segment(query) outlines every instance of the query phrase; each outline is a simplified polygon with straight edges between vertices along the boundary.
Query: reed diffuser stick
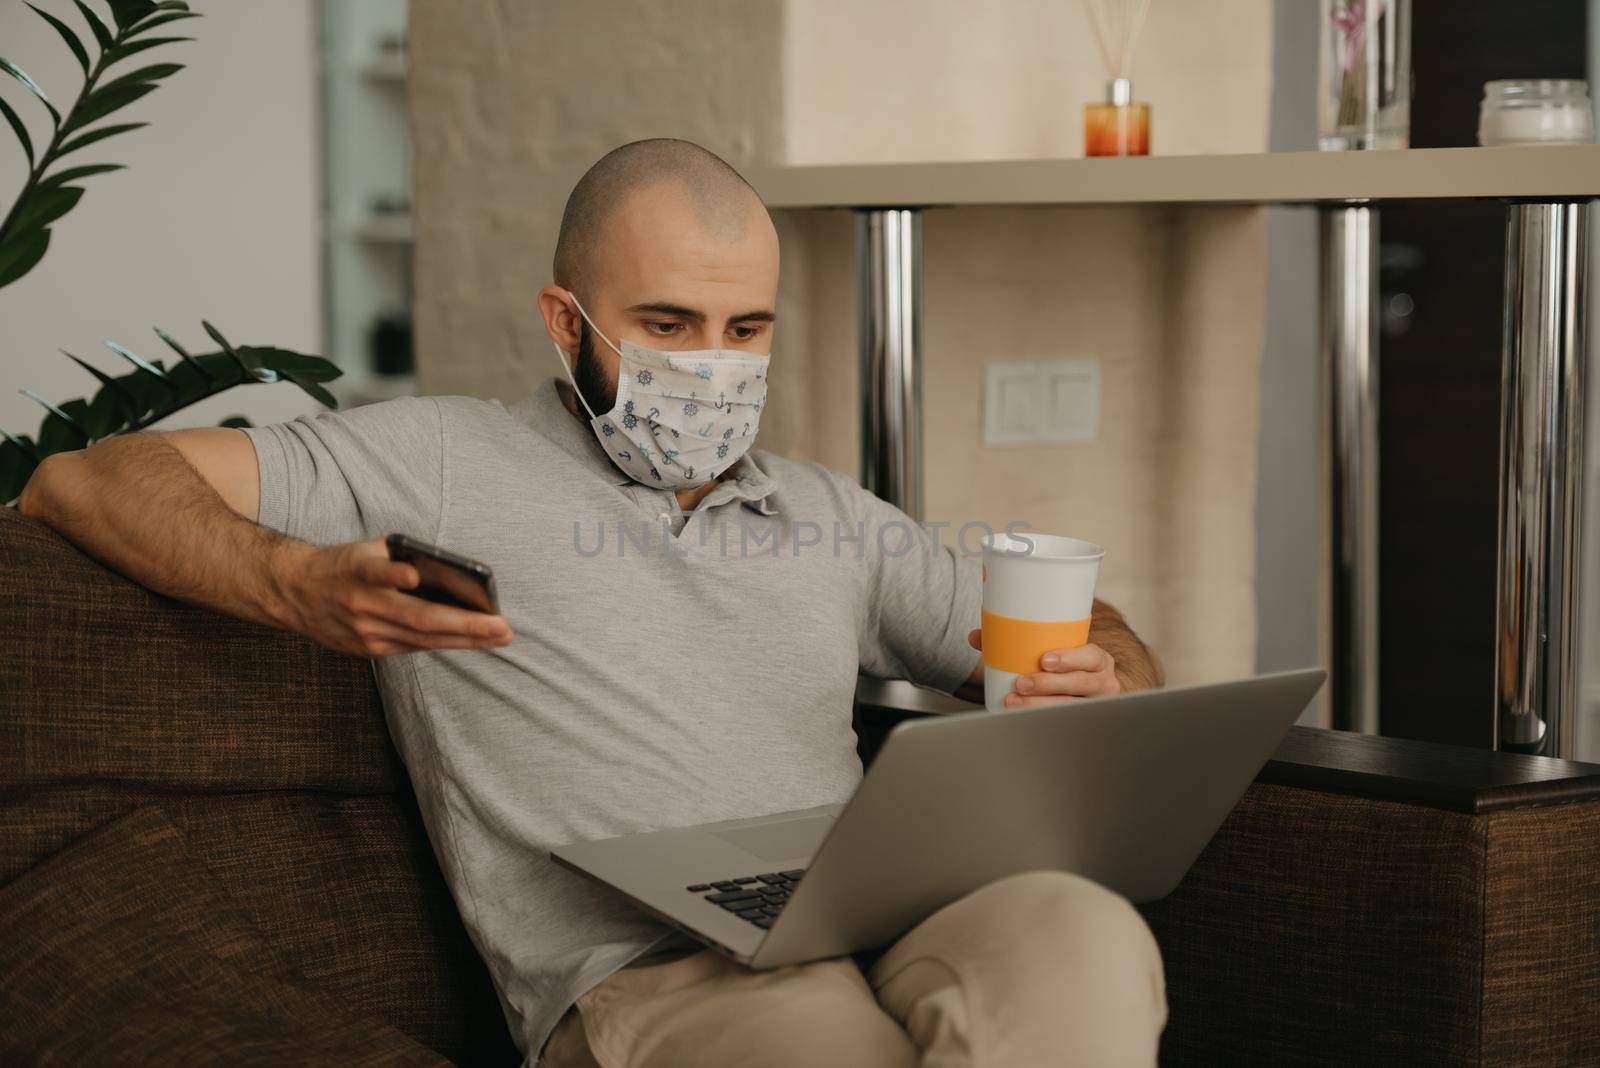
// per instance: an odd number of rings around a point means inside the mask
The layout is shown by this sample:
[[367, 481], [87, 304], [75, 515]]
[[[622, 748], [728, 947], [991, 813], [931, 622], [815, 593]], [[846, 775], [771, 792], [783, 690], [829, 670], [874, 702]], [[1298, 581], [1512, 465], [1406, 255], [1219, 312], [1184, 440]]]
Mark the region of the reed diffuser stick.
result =
[[1149, 10], [1150, 0], [1083, 0], [1088, 10], [1097, 46], [1110, 80], [1127, 78], [1133, 53]]

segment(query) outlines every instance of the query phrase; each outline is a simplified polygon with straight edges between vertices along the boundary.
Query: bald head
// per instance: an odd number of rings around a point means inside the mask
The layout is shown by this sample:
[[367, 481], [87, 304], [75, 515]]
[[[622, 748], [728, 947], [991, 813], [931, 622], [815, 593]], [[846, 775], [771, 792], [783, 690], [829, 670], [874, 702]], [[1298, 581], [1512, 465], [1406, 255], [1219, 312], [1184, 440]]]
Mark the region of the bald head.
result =
[[761, 208], [760, 198], [738, 172], [715, 154], [686, 140], [658, 138], [628, 143], [606, 154], [583, 175], [570, 195], [563, 214], [553, 264], [554, 281], [569, 290], [585, 292], [591, 287], [595, 256], [604, 241], [606, 229], [632, 195], [648, 190], [667, 189], [691, 205], [698, 223], [707, 232], [725, 240], [737, 240], [749, 224], [753, 208]]

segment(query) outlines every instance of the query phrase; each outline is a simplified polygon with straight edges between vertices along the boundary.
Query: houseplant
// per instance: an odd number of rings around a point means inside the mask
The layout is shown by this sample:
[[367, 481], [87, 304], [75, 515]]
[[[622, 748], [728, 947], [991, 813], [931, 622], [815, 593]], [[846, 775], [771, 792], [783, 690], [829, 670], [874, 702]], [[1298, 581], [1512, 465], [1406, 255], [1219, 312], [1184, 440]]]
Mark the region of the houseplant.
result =
[[[136, 130], [146, 123], [106, 123], [105, 119], [158, 88], [159, 84], [183, 68], [179, 63], [149, 63], [120, 74], [123, 61], [194, 38], [150, 35], [158, 28], [200, 16], [181, 0], [105, 0], [112, 19], [108, 23], [84, 0], [71, 0], [88, 36], [64, 18], [33, 3], [26, 4], [58, 34], [83, 71], [83, 85], [64, 113], [20, 66], [0, 56], [0, 73], [21, 88], [48, 120], [48, 137], [37, 137], [19, 109], [0, 94], [0, 110], [28, 165], [28, 174], [19, 194], [0, 220], [0, 290], [19, 279], [40, 262], [49, 247], [51, 228], [81, 200], [87, 179], [123, 168], [117, 163], [59, 165], [63, 158], [107, 139]], [[94, 396], [54, 403], [27, 388], [21, 390], [47, 410], [37, 433], [32, 437], [0, 428], [0, 503], [15, 501], [37, 464], [51, 453], [78, 448], [110, 436], [140, 430], [197, 402], [243, 384], [290, 381], [330, 408], [338, 401], [321, 385], [342, 373], [326, 359], [271, 347], [233, 345], [211, 323], [201, 323], [218, 350], [193, 355], [164, 330], [155, 331], [178, 358], [170, 367], [162, 359], [143, 359], [122, 345], [107, 340], [106, 346], [133, 367], [122, 375], [111, 375], [73, 354], [62, 352], [100, 382]], [[222, 425], [249, 425], [242, 417], [231, 417]]]

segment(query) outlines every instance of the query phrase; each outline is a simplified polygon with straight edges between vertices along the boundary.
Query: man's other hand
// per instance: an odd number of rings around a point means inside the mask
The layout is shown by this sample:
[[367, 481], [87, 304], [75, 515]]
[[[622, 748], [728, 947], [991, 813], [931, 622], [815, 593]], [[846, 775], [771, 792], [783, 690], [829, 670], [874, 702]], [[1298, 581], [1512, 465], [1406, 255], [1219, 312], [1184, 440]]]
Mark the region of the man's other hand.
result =
[[503, 616], [435, 603], [404, 592], [417, 586], [421, 578], [414, 565], [390, 560], [383, 537], [326, 548], [317, 548], [291, 541], [280, 544], [272, 570], [280, 591], [281, 623], [331, 649], [368, 658], [433, 649], [487, 648], [508, 645], [514, 637]]
[[[1111, 654], [1097, 644], [1089, 643], [1079, 647], [1047, 651], [1041, 658], [1041, 671], [1017, 676], [1014, 691], [1005, 696], [1005, 707], [1015, 708], [1054, 703], [1069, 699], [1108, 696], [1123, 692], [1124, 687], [1116, 672], [1116, 664]], [[974, 628], [969, 635], [970, 645], [982, 651], [982, 631]], [[981, 674], [981, 662], [975, 674]]]

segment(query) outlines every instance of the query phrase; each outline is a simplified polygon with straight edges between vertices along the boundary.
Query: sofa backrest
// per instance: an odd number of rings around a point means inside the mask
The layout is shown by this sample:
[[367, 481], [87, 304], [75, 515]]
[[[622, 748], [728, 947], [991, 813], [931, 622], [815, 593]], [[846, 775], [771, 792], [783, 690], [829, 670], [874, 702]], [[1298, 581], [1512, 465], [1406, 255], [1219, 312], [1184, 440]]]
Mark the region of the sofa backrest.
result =
[[116, 819], [147, 806], [158, 806], [187, 839], [192, 854], [211, 871], [282, 957], [308, 981], [463, 1065], [508, 1065], [518, 1060], [486, 970], [470, 944], [428, 843], [404, 767], [391, 746], [369, 661], [325, 650], [305, 639], [160, 596], [103, 567], [41, 523], [0, 507], [0, 817], [0, 890], [37, 864]]
[[[311, 789], [361, 794], [409, 792], [409, 783], [391, 745], [368, 661], [323, 649], [308, 640], [159, 596], [102, 566], [38, 521], [0, 507], [0, 703], [0, 791], [96, 780], [161, 791], [196, 792]], [[15, 872], [0, 867], [0, 881]]]

